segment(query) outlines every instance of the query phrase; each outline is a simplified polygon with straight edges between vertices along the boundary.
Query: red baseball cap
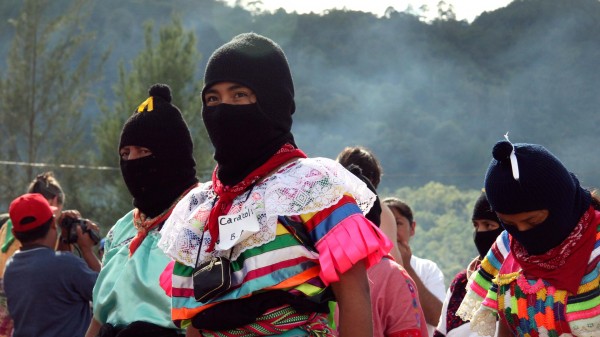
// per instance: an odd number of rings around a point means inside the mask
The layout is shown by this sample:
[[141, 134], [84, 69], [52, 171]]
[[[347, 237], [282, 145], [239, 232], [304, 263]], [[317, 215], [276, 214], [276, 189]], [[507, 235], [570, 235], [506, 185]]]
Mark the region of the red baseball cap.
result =
[[49, 205], [48, 201], [39, 193], [29, 193], [21, 196], [12, 201], [9, 207], [9, 214], [13, 227], [13, 231], [18, 232], [26, 232], [41, 226], [50, 220], [53, 216], [54, 212], [57, 208]]

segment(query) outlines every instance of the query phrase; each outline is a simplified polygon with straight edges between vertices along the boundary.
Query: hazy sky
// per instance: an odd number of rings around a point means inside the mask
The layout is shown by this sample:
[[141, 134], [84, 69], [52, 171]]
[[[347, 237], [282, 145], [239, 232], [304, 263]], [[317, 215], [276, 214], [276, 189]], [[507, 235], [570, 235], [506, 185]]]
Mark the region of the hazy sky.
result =
[[[320, 13], [325, 10], [334, 8], [367, 11], [372, 12], [379, 16], [383, 15], [386, 9], [390, 6], [394, 7], [397, 11], [403, 11], [410, 5], [416, 10], [425, 4], [429, 9], [429, 18], [437, 16], [437, 5], [440, 0], [331, 0], [225, 0], [226, 3], [233, 4], [238, 2], [243, 5], [263, 2], [258, 5], [260, 9], [271, 11], [279, 8], [283, 8], [288, 12], [309, 13], [311, 12]], [[466, 19], [469, 22], [484, 11], [491, 11], [509, 4], [512, 0], [443, 0], [448, 4], [452, 4], [453, 8], [458, 20]]]

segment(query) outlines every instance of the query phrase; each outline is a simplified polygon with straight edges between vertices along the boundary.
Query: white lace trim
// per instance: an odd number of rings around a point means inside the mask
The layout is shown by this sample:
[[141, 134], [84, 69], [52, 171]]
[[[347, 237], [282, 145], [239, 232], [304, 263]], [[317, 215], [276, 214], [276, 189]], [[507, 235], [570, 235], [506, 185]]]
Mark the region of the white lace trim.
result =
[[[217, 251], [210, 253], [203, 251], [200, 255], [200, 261], [206, 261], [213, 255], [230, 256], [234, 260], [245, 250], [265, 244], [273, 240], [276, 234], [275, 228], [278, 216], [286, 216], [299, 215], [323, 210], [337, 203], [345, 193], [352, 195], [363, 213], [367, 213], [375, 201], [376, 197], [363, 182], [336, 162], [326, 158], [311, 158], [307, 159], [299, 159], [285, 166], [259, 183], [251, 190], [235, 198], [228, 215], [238, 214], [244, 207], [254, 210], [261, 229], [232, 248], [233, 252]], [[162, 237], [158, 245], [168, 256], [188, 266], [195, 266], [198, 249], [204, 226], [208, 218], [216, 197], [212, 187], [212, 182], [207, 182], [193, 189], [177, 204], [161, 231]], [[210, 233], [204, 231], [203, 244], [206, 247], [210, 241]]]
[[486, 307], [482, 306], [475, 312], [470, 322], [470, 329], [475, 332], [482, 336], [495, 336], [497, 323], [496, 325], [497, 319], [496, 312]]
[[470, 321], [477, 310], [481, 305], [482, 301], [481, 297], [477, 296], [472, 290], [468, 290], [460, 305], [455, 314], [464, 321]]
[[476, 276], [477, 272], [476, 272], [471, 275], [466, 287], [467, 292], [455, 314], [464, 321], [470, 321], [470, 330], [482, 336], [495, 336], [497, 319], [497, 315], [495, 311], [482, 305], [483, 299], [472, 290], [471, 289], [471, 285]]
[[461, 303], [461, 304], [457, 310], [456, 315], [464, 321], [470, 321], [477, 310], [481, 305], [484, 300], [471, 289], [472, 283], [475, 282], [475, 279], [479, 271], [475, 271], [469, 276], [468, 281], [466, 287], [466, 293]]
[[[569, 325], [574, 336], [585, 337], [595, 337], [600, 336], [600, 319], [596, 316], [587, 318], [573, 321], [569, 322]], [[563, 337], [563, 335], [559, 336]]]

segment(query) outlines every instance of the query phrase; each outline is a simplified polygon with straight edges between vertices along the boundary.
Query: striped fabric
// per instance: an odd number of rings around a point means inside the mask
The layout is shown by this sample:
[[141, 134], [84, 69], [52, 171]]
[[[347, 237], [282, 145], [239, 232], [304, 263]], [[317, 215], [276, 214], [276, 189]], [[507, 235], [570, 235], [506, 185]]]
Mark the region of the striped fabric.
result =
[[[260, 246], [246, 250], [236, 259], [232, 261], [232, 289], [215, 300], [204, 303], [196, 302], [193, 296], [192, 272], [194, 268], [175, 262], [172, 273], [172, 318], [178, 326], [186, 327], [196, 314], [222, 301], [239, 299], [260, 292], [281, 288], [297, 295], [313, 296], [323, 291], [326, 285], [320, 277], [322, 258], [311, 245], [302, 244], [298, 235], [293, 235], [281, 221], [281, 217], [276, 226], [276, 236], [274, 240]], [[390, 241], [377, 241], [377, 251], [363, 246], [368, 242], [379, 236], [377, 229], [361, 215], [362, 213], [351, 196], [345, 195], [338, 203], [321, 211], [290, 217], [292, 220], [301, 222], [304, 226], [314, 244], [319, 247], [326, 246], [333, 250], [338, 251], [337, 256], [354, 256], [351, 260], [367, 258], [370, 254], [380, 256], [387, 254], [384, 250]], [[304, 322], [300, 322], [297, 326], [314, 324], [314, 320], [321, 322], [320, 316], [311, 317], [288, 313], [289, 309], [278, 311], [282, 316], [268, 319], [261, 317], [261, 321], [272, 329], [281, 330], [280, 321], [286, 317], [301, 317]], [[345, 232], [347, 227], [365, 227], [363, 236], [356, 236], [348, 241], [344, 246], [331, 247], [333, 240], [338, 236], [337, 232]], [[205, 336], [230, 336], [223, 333], [206, 332]], [[336, 265], [334, 255], [328, 265]], [[348, 270], [337, 267], [337, 272], [344, 272]], [[246, 331], [252, 327], [244, 327], [240, 330]], [[267, 329], [264, 324], [261, 329]], [[238, 336], [251, 336], [243, 334]], [[270, 332], [264, 335], [274, 334]], [[347, 254], [342, 253], [349, 250]]]
[[[242, 328], [219, 332], [203, 332], [203, 336], [210, 337], [249, 337], [275, 335], [280, 336], [295, 329], [303, 331], [302, 335], [309, 336], [320, 336], [325, 337], [334, 335], [334, 332], [327, 326], [327, 315], [311, 313], [309, 314], [300, 314], [287, 305], [283, 307], [274, 309], [267, 312], [254, 323]], [[298, 334], [293, 335], [298, 336]]]
[[356, 203], [352, 197], [345, 194], [335, 207], [331, 207], [319, 212], [315, 212], [303, 215], [300, 216], [314, 243], [318, 243], [333, 227], [341, 222], [346, 218], [354, 214], [362, 214]]
[[599, 271], [600, 263], [600, 226], [597, 226], [596, 242], [586, 270], [586, 274], [583, 278], [576, 294], [569, 295], [566, 290], [557, 289], [541, 279], [535, 280], [526, 280], [520, 269], [514, 272], [506, 274], [499, 274], [502, 264], [507, 260], [510, 245], [507, 232], [502, 233], [482, 263], [480, 270], [472, 277], [469, 292], [459, 310], [465, 311], [463, 306], [468, 307], [473, 304], [475, 297], [486, 308], [499, 314], [510, 326], [516, 336], [529, 336], [533, 337], [542, 336], [576, 336], [585, 337], [600, 336], [600, 276]]

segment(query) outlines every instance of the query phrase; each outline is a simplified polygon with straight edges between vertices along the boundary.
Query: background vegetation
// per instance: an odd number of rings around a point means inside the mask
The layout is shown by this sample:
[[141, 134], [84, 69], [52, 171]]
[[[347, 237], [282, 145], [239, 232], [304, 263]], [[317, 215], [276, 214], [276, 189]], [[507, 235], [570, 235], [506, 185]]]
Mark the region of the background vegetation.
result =
[[600, 186], [596, 168], [600, 164], [595, 145], [599, 122], [597, 85], [600, 78], [600, 3], [596, 0], [514, 0], [509, 6], [483, 14], [471, 23], [455, 20], [451, 8], [441, 1], [437, 9], [440, 17], [430, 22], [423, 22], [418, 10], [389, 8], [383, 18], [362, 12], [334, 10], [322, 15], [261, 11], [259, 6], [250, 11], [213, 0], [146, 0], [128, 1], [8, 0], [0, 2], [0, 206], [4, 210], [10, 201], [25, 190], [27, 184], [38, 172], [53, 170], [67, 192], [67, 205], [100, 223], [104, 231], [132, 206], [120, 176], [116, 146], [122, 123], [147, 95], [147, 87], [156, 82], [168, 83], [174, 90], [174, 103], [183, 110], [195, 137], [198, 176], [205, 181], [214, 165], [199, 114], [201, 106], [198, 94], [206, 60], [214, 49], [240, 32], [253, 31], [269, 36], [285, 49], [295, 78], [297, 108], [293, 131], [298, 144], [311, 156], [335, 157], [346, 145], [364, 145], [375, 151], [386, 171], [380, 188], [384, 195], [397, 195], [414, 206], [419, 231], [413, 242], [415, 254], [438, 261], [448, 280], [476, 254], [471, 239], [470, 212], [481, 187], [493, 144], [510, 130], [511, 141], [541, 143], [561, 158], [586, 186]]

